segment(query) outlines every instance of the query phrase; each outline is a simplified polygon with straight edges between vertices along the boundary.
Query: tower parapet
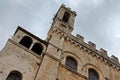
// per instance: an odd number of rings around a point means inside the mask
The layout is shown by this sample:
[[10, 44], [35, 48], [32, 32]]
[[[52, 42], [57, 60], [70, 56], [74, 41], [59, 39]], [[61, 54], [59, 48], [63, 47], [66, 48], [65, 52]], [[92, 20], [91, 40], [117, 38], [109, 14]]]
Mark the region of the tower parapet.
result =
[[99, 53], [100, 51], [101, 55], [107, 58], [108, 56], [107, 51], [102, 48], [100, 48]]
[[72, 44], [73, 42], [75, 46], [79, 46], [80, 50], [81, 48], [85, 51], [87, 51], [87, 53], [95, 56], [105, 62], [105, 64], [111, 65], [112, 67], [118, 69], [116, 70], [120, 70], [120, 65], [119, 60], [116, 56], [112, 55], [110, 58], [108, 55], [108, 53], [105, 49], [101, 48], [99, 49], [101, 50], [97, 50], [96, 48], [96, 44], [92, 43], [94, 42], [89, 41], [88, 43], [84, 42], [84, 37], [80, 36], [82, 35], [77, 34], [76, 36], [73, 35], [67, 36], [67, 40], [69, 40]]
[[96, 44], [92, 43], [94, 42], [89, 41], [88, 44], [90, 48], [95, 49], [96, 49]]
[[118, 58], [116, 56], [112, 55], [111, 57], [112, 61], [118, 65], [120, 65], [119, 62]]
[[77, 34], [76, 37], [79, 42], [82, 43], [84, 42], [84, 37], [80, 36], [82, 35]]
[[71, 34], [72, 30], [73, 32], [74, 26], [74, 21], [76, 20], [74, 20], [76, 16], [76, 12], [71, 10], [71, 8], [67, 7], [63, 4], [61, 6], [55, 15], [53, 19], [53, 22], [52, 27], [61, 29], [62, 30], [66, 33], [69, 34]]

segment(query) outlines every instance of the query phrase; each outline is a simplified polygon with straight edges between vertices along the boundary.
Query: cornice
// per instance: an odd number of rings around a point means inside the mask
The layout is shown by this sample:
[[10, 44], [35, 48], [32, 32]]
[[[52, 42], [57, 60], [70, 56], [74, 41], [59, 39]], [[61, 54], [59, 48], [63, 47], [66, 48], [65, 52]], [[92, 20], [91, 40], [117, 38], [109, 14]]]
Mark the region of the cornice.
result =
[[79, 49], [85, 51], [87, 54], [93, 56], [91, 57], [96, 57], [98, 59], [102, 61], [110, 67], [112, 67], [118, 71], [120, 71], [120, 64], [115, 64], [117, 63], [113, 62], [111, 58], [107, 56], [108, 57], [106, 57], [102, 55], [101, 56], [101, 52], [95, 49], [91, 48], [90, 48], [88, 44], [84, 42], [82, 43], [80, 43], [73, 39], [69, 36], [66, 36], [65, 39], [65, 41], [69, 42], [75, 46], [75, 47], [79, 47]]

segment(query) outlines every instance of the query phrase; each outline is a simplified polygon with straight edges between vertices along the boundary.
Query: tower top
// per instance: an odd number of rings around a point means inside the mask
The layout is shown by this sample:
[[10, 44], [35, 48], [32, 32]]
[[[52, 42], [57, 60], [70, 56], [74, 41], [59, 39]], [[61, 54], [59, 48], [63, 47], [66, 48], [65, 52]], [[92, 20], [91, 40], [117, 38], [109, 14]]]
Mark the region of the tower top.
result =
[[[71, 8], [67, 7], [63, 4], [62, 4], [58, 10], [56, 14], [53, 19], [53, 21], [52, 25], [53, 23], [52, 27], [56, 28], [54, 27], [58, 28], [67, 33], [67, 34], [71, 34], [72, 30], [73, 32], [74, 27], [74, 23], [76, 15], [76, 12], [71, 10]], [[58, 27], [56, 27], [56, 26], [57, 26]]]
[[77, 15], [76, 12], [71, 10], [72, 9], [66, 6], [67, 5], [62, 4], [60, 8], [64, 8], [76, 15]]
[[[62, 4], [58, 10], [56, 14], [58, 14], [58, 13], [62, 8], [71, 13], [75, 15], [76, 16], [77, 15], [76, 12], [71, 10], [71, 8], [66, 6], [67, 5]], [[54, 19], [56, 16], [55, 14]]]

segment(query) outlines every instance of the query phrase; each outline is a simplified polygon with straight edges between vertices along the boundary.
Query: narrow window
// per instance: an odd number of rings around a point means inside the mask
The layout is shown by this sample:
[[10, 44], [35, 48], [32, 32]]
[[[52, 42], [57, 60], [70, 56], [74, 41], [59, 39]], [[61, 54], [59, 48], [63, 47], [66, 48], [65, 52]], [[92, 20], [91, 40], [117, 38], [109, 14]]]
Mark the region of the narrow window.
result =
[[70, 14], [71, 13], [65, 12], [63, 17], [62, 20], [62, 21], [67, 22], [69, 21]]
[[43, 50], [43, 46], [41, 44], [37, 43], [35, 43], [31, 50], [36, 53], [40, 55], [41, 55], [41, 54]]
[[32, 39], [30, 37], [26, 36], [24, 36], [19, 43], [27, 48], [31, 48], [30, 47], [32, 43]]
[[10, 73], [6, 79], [7, 80], [22, 80], [22, 74], [20, 72], [16, 71], [14, 71], [10, 72]]
[[89, 80], [99, 80], [99, 78], [98, 74], [95, 70], [91, 69], [90, 68], [88, 72], [89, 76]]
[[70, 57], [67, 57], [66, 60], [66, 64], [65, 65], [74, 70], [77, 71], [77, 64], [76, 60]]

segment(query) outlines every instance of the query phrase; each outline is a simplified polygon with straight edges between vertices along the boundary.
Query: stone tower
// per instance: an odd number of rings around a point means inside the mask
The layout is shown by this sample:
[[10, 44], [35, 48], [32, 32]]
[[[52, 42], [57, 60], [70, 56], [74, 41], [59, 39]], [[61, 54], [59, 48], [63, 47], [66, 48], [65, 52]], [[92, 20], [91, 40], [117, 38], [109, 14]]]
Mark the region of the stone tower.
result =
[[119, 80], [120, 78], [120, 64], [117, 57], [116, 57], [112, 55], [111, 57], [107, 56], [107, 51], [103, 49], [98, 50], [96, 49], [96, 45], [90, 41], [88, 43], [84, 42], [84, 38], [80, 35], [78, 34], [75, 36], [71, 34], [74, 28], [74, 23], [76, 15], [76, 13], [69, 8], [64, 5], [61, 5], [61, 6], [54, 17], [53, 20], [52, 24], [47, 36], [46, 40], [42, 40], [26, 30], [20, 27], [18, 27], [11, 40], [9, 38], [4, 48], [1, 50], [0, 55], [0, 80]]

